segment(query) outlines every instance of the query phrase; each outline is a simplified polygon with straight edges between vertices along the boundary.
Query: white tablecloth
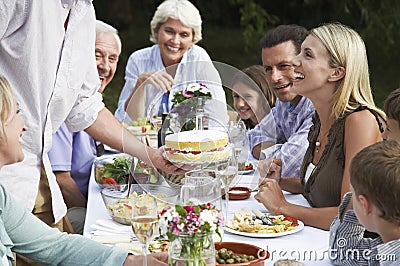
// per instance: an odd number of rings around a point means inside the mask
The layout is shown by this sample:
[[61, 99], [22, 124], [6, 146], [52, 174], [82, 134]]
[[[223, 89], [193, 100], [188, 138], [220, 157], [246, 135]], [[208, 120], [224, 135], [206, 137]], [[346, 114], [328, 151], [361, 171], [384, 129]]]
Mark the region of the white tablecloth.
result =
[[[307, 226], [305, 226], [303, 230], [293, 234], [275, 238], [251, 238], [237, 235], [226, 232], [225, 231], [223, 241], [230, 242], [243, 242], [261, 247], [269, 251], [271, 257], [266, 261], [266, 265], [272, 265], [274, 261], [281, 259], [294, 259], [299, 261], [303, 261], [306, 265], [332, 265], [329, 260], [328, 244], [329, 232]], [[96, 183], [92, 174], [89, 184], [89, 188], [87, 210], [84, 232], [85, 236], [89, 237], [92, 230], [91, 226], [101, 219], [111, 220], [101, 197], [100, 188]], [[232, 201], [229, 202], [229, 212], [228, 216], [232, 216], [234, 212], [239, 210], [244, 207], [250, 209], [255, 208], [265, 211], [265, 207], [254, 199], [254, 192], [248, 200]], [[239, 184], [251, 187], [255, 187], [258, 180], [257, 172], [254, 174], [240, 176]], [[307, 202], [302, 195], [296, 195], [285, 192], [285, 196], [288, 201], [299, 205], [308, 206]]]

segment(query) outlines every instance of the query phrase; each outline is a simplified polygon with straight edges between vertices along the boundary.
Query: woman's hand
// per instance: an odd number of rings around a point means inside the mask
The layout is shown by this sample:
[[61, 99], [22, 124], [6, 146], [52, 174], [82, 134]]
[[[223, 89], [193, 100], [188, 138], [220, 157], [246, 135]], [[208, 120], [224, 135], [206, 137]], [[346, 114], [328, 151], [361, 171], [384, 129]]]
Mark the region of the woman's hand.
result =
[[282, 165], [282, 160], [278, 158], [266, 158], [268, 159], [261, 160], [258, 165], [258, 170], [260, 174], [260, 180], [259, 187], [262, 187], [264, 184], [266, 179], [273, 179], [277, 181], [279, 183], [281, 179]]
[[255, 199], [264, 205], [269, 211], [270, 212], [275, 215], [278, 215], [283, 213], [282, 209], [289, 204], [286, 200], [278, 183], [276, 180], [266, 178], [262, 187], [259, 188], [259, 192], [255, 195]]
[[175, 83], [173, 77], [169, 74], [165, 72], [161, 71], [157, 71], [159, 72], [145, 72], [140, 75], [136, 85], [135, 87], [143, 86], [148, 84], [153, 85], [156, 89], [165, 92], [163, 93], [168, 93], [171, 89], [172, 87]]
[[[168, 265], [168, 256], [166, 252], [158, 252], [160, 253], [155, 253], [147, 255], [148, 265], [152, 265], [157, 266], [157, 265], [164, 266]], [[132, 255], [128, 255], [123, 265], [123, 266], [134, 265], [143, 265], [143, 260], [144, 256], [143, 255], [137, 256]]]

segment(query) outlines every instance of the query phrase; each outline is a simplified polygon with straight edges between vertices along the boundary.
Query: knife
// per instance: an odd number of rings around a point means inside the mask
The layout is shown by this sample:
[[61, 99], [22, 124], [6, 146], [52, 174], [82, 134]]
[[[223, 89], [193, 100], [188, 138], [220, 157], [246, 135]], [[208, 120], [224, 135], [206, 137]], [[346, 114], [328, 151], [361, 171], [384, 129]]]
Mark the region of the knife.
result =
[[274, 226], [275, 224], [274, 222], [267, 217], [268, 216], [262, 213], [258, 210], [256, 209], [252, 209], [253, 214], [255, 214], [257, 218], [259, 218], [263, 223], [263, 224], [271, 226]]

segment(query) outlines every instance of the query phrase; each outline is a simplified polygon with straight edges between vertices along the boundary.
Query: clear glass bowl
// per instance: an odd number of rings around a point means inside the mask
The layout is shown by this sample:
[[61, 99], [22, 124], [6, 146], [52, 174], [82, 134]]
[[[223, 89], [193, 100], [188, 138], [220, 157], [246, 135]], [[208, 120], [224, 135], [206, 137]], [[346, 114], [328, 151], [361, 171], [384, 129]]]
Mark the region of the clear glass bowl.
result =
[[128, 182], [129, 176], [131, 173], [132, 161], [133, 161], [131, 156], [124, 154], [121, 154], [107, 157], [97, 158], [94, 161], [94, 166], [95, 180], [97, 184], [101, 187], [113, 186], [127, 184]]
[[140, 184], [132, 184], [130, 194], [128, 197], [127, 189], [127, 185], [113, 186], [103, 188], [101, 192], [102, 197], [107, 210], [111, 216], [113, 220], [119, 223], [127, 225], [131, 225], [132, 205], [133, 198], [142, 193], [147, 193], [153, 195], [157, 200], [157, 206], [159, 211], [168, 206], [173, 205], [178, 201], [179, 191], [171, 187], [164, 185]]

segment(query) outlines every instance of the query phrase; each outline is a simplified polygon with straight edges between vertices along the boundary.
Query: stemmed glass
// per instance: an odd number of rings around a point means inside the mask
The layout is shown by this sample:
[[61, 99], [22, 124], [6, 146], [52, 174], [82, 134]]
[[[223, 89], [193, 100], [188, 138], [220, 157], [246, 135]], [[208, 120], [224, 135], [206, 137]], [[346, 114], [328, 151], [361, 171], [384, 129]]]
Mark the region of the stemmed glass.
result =
[[230, 141], [233, 145], [234, 153], [237, 161], [241, 153], [247, 142], [246, 143], [247, 138], [246, 133], [246, 127], [243, 121], [241, 120], [239, 121], [230, 121], [228, 128], [229, 138], [230, 136]]
[[231, 185], [233, 181], [237, 175], [238, 171], [238, 165], [236, 156], [232, 150], [232, 154], [228, 161], [226, 162], [217, 163], [215, 167], [216, 176], [220, 179], [225, 191], [225, 212], [226, 210], [225, 220], [227, 221], [228, 216], [229, 202], [229, 192]]
[[158, 216], [157, 203], [155, 198], [147, 194], [142, 194], [134, 199], [134, 203], [132, 209], [132, 216], [131, 223], [133, 232], [138, 240], [142, 245], [142, 249], [144, 257], [143, 264], [145, 266], [147, 266], [147, 254], [148, 246], [150, 242], [158, 233]]

